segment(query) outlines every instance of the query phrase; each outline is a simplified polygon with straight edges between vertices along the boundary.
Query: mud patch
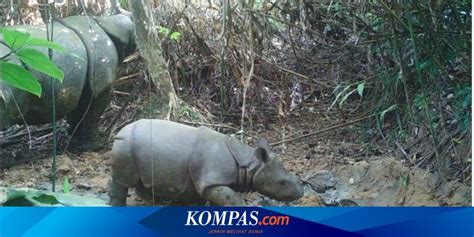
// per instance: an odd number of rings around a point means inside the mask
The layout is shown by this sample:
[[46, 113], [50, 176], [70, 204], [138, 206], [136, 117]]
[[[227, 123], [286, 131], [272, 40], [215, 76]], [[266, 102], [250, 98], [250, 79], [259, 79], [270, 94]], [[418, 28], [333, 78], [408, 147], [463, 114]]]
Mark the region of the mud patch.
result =
[[[471, 203], [471, 188], [464, 184], [454, 181], [442, 180], [441, 176], [436, 172], [429, 172], [425, 170], [414, 168], [408, 168], [395, 158], [391, 157], [383, 158], [379, 157], [375, 157], [369, 162], [365, 161], [357, 162], [353, 164], [338, 166], [334, 168], [334, 180], [337, 180], [333, 188], [328, 190], [320, 195], [326, 205], [330, 205], [343, 204], [345, 202], [351, 201], [360, 206], [469, 206]], [[330, 178], [321, 179], [321, 173], [312, 175], [308, 180], [313, 188], [327, 185]]]

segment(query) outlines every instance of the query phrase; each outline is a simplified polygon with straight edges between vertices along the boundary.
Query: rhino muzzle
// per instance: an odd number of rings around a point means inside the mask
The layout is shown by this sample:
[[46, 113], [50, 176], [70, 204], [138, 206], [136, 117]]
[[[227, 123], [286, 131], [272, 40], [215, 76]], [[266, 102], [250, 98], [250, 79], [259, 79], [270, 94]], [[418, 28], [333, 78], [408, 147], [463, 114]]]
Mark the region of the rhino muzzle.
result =
[[278, 160], [272, 160], [272, 161], [265, 163], [259, 171], [255, 174], [254, 179], [254, 186], [257, 191], [267, 196], [275, 199], [281, 201], [291, 201], [296, 200], [300, 198], [304, 195], [304, 187], [302, 181], [295, 175], [287, 171], [281, 164]]

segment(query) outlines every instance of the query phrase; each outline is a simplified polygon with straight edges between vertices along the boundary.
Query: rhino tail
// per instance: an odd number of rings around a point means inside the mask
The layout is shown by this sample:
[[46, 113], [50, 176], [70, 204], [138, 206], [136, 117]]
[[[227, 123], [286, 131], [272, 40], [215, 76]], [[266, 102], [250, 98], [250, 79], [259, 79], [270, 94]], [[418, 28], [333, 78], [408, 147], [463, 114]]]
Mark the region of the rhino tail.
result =
[[111, 160], [112, 168], [112, 177], [114, 181], [123, 186], [129, 188], [136, 187], [140, 180], [139, 172], [134, 158], [132, 142], [133, 136], [132, 137], [133, 127], [134, 124], [130, 124], [123, 128], [118, 134], [115, 138], [113, 145], [112, 152]]

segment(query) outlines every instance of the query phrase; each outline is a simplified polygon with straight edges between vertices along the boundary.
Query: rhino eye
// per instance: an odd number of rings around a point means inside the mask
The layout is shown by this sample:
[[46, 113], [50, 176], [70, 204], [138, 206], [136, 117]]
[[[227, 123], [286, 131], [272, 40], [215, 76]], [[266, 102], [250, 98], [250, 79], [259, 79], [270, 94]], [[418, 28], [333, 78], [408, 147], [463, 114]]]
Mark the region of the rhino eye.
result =
[[280, 180], [278, 183], [280, 184], [278, 185], [285, 186], [286, 184], [287, 183], [283, 180]]

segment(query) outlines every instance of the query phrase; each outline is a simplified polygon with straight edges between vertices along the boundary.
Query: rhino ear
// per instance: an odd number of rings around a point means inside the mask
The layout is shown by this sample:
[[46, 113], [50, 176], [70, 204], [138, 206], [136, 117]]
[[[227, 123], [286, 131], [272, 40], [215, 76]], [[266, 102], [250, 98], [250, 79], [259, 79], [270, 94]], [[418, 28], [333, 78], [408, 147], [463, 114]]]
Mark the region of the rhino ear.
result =
[[258, 146], [256, 149], [255, 154], [256, 152], [256, 157], [265, 163], [271, 160], [270, 151], [270, 146], [267, 140], [262, 138], [258, 140]]
[[270, 145], [268, 141], [266, 139], [262, 138], [261, 137], [258, 141], [258, 147], [263, 148], [267, 150], [267, 152], [270, 152], [271, 148], [270, 150]]
[[265, 163], [266, 163], [270, 161], [270, 157], [269, 154], [266, 149], [259, 147], [258, 146], [255, 150], [255, 155], [257, 158], [258, 159]]

